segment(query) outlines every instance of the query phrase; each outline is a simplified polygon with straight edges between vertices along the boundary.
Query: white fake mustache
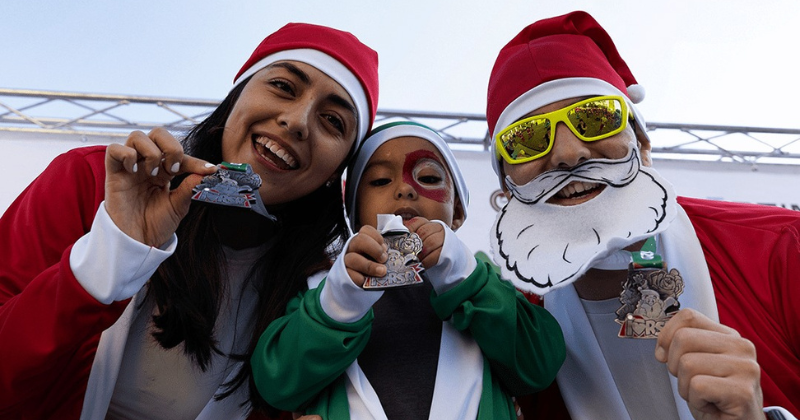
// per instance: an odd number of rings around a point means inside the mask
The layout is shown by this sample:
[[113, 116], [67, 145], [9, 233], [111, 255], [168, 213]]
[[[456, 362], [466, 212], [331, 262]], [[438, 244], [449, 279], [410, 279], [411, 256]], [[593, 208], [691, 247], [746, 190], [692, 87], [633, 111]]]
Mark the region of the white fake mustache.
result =
[[542, 173], [524, 185], [516, 185], [509, 176], [505, 177], [506, 186], [516, 199], [526, 204], [535, 204], [542, 200], [546, 201], [571, 182], [578, 181], [600, 183], [616, 187], [625, 186], [634, 180], [641, 167], [641, 161], [638, 149], [631, 142], [627, 156], [620, 159], [592, 159], [568, 169], [555, 169]]

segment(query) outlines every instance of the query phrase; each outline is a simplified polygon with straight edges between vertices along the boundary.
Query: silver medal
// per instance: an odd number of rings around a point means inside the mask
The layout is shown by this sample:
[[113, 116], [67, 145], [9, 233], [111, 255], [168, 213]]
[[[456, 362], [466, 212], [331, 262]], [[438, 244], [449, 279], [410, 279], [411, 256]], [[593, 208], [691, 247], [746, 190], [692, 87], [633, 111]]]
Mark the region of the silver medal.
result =
[[424, 269], [417, 255], [422, 251], [422, 241], [416, 233], [400, 232], [401, 233], [389, 232], [383, 235], [384, 242], [388, 246], [387, 274], [383, 277], [378, 278], [372, 277], [367, 277], [362, 288], [370, 290], [379, 290], [420, 284], [423, 280], [419, 273]]

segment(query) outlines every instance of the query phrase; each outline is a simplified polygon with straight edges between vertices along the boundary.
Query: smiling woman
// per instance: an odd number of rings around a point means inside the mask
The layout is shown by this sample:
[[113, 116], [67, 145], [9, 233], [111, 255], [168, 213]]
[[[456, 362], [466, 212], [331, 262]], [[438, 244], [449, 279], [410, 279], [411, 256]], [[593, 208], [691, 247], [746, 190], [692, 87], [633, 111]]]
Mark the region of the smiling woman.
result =
[[263, 188], [272, 192], [263, 199], [267, 205], [284, 203], [306, 195], [333, 176], [352, 147], [358, 130], [356, 108], [344, 87], [315, 67], [298, 61], [281, 61], [267, 67], [253, 75], [243, 90], [226, 123], [222, 141], [223, 159], [227, 161], [252, 162], [255, 172], [261, 174], [264, 181]]
[[[164, 129], [131, 133], [125, 144], [77, 149], [58, 157], [7, 210], [0, 222], [0, 252], [7, 258], [0, 270], [0, 357], [7, 362], [0, 365], [0, 417], [7, 418], [134, 418], [242, 418], [254, 412], [279, 415], [254, 392], [248, 361], [261, 331], [285, 311], [288, 300], [307, 287], [307, 278], [330, 267], [331, 259], [349, 234], [343, 213], [341, 174], [351, 154], [374, 120], [378, 95], [377, 54], [349, 33], [310, 24], [289, 24], [264, 39], [241, 69], [229, 94], [209, 117], [191, 130], [181, 144]], [[222, 161], [248, 164], [262, 181], [257, 192], [275, 221], [247, 209], [222, 206], [191, 200], [194, 187]], [[39, 205], [45, 196], [50, 206]]]

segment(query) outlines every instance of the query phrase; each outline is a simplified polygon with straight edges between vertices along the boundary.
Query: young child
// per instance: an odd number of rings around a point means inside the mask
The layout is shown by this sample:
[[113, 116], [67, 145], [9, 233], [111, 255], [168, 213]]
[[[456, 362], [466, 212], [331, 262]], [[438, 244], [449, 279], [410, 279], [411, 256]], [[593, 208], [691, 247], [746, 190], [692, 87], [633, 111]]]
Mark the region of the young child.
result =
[[[347, 174], [345, 201], [352, 226], [359, 232], [348, 241], [325, 279], [309, 280], [309, 290], [290, 303], [285, 316], [273, 322], [261, 337], [251, 362], [255, 383], [267, 402], [280, 409], [319, 415], [324, 419], [517, 419], [511, 396], [532, 393], [551, 384], [565, 357], [563, 334], [552, 316], [542, 308], [531, 304], [511, 284], [498, 278], [490, 266], [478, 262], [453, 232], [464, 223], [469, 194], [452, 152], [435, 131], [416, 123], [398, 122], [379, 127], [365, 140]], [[422, 284], [380, 291], [361, 288], [367, 277], [379, 278], [386, 275], [387, 248], [378, 227], [378, 215], [397, 215], [408, 230], [418, 234], [424, 246], [418, 256], [424, 268]]]

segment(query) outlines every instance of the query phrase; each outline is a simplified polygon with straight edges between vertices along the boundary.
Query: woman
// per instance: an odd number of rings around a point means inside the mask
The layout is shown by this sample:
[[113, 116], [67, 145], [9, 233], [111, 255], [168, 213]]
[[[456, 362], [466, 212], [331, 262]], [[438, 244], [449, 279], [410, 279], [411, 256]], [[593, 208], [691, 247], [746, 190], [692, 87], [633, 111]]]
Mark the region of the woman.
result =
[[[77, 149], [57, 158], [21, 195], [0, 220], [0, 252], [6, 259], [0, 272], [0, 418], [235, 418], [269, 409], [254, 390], [247, 363], [262, 329], [284, 311], [286, 302], [304, 288], [308, 276], [329, 266], [331, 254], [348, 234], [342, 211], [341, 173], [357, 142], [364, 138], [374, 118], [378, 95], [377, 54], [348, 33], [317, 25], [289, 24], [263, 40], [239, 73], [228, 96], [211, 115], [188, 134], [183, 147], [164, 129], [131, 133], [125, 144]], [[249, 210], [191, 201], [192, 189], [216, 169], [211, 162], [249, 163], [263, 181], [258, 194], [277, 222]]]

